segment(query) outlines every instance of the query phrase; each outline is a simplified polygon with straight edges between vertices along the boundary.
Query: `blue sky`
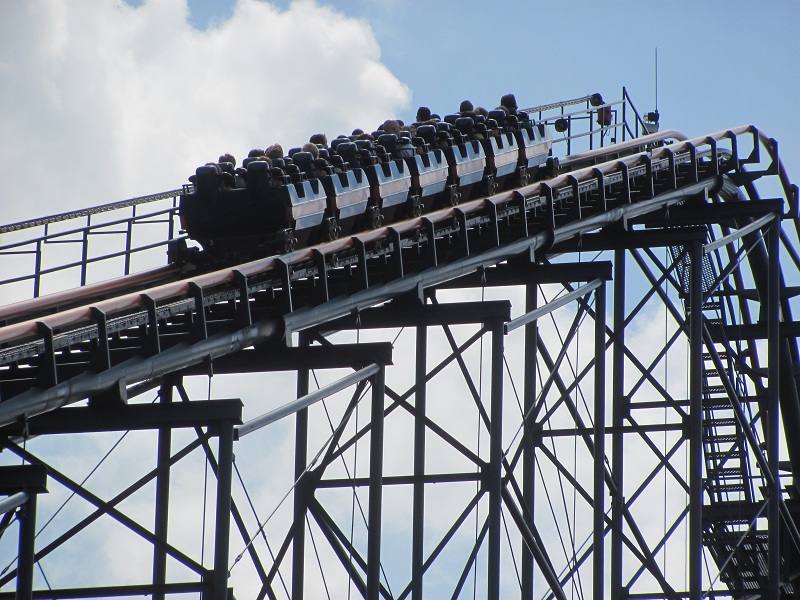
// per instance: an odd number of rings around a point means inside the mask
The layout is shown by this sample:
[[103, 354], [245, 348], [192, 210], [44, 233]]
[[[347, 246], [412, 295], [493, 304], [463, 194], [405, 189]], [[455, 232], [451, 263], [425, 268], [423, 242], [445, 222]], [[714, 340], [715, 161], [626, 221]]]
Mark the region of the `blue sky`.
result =
[[[788, 151], [794, 140], [781, 133], [797, 134], [800, 121], [791, 109], [800, 91], [800, 42], [796, 33], [800, 6], [790, 1], [747, 2], [743, 0], [699, 2], [682, 0], [666, 3], [611, 0], [601, 4], [587, 0], [536, 3], [523, 0], [508, 0], [493, 6], [474, 0], [453, 1], [447, 0], [333, 0], [319, 3], [350, 17], [365, 20], [377, 38], [383, 63], [412, 91], [412, 105], [401, 111], [401, 117], [411, 118], [417, 105], [427, 103], [439, 111], [453, 109], [466, 96], [488, 105], [509, 90], [517, 93], [521, 105], [530, 106], [596, 91], [614, 99], [625, 85], [640, 109], [649, 110], [655, 107], [655, 50], [659, 56], [659, 107], [668, 126], [696, 135], [751, 122], [780, 140]], [[219, 24], [231, 16], [235, 1], [189, 0], [190, 21], [200, 29]], [[291, 0], [277, 0], [271, 3], [286, 10]]]

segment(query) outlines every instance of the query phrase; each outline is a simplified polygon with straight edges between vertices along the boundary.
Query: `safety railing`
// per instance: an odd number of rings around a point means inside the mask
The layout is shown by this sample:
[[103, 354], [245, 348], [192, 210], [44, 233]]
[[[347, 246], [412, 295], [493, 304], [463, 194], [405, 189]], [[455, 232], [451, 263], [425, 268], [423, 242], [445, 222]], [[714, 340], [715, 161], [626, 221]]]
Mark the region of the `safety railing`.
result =
[[626, 89], [623, 87], [621, 99], [607, 102], [597, 93], [561, 102], [523, 109], [527, 113], [539, 123], [546, 125], [552, 134], [553, 144], [564, 144], [564, 150], [559, 152], [559, 156], [569, 156], [574, 153], [601, 148], [645, 135], [658, 132], [658, 111], [649, 112], [642, 117], [633, 104]]
[[81, 287], [90, 283], [118, 277], [158, 265], [167, 264], [166, 251], [169, 240], [178, 236], [177, 207], [180, 189], [71, 212], [0, 226], [0, 305], [31, 298], [61, 289]]

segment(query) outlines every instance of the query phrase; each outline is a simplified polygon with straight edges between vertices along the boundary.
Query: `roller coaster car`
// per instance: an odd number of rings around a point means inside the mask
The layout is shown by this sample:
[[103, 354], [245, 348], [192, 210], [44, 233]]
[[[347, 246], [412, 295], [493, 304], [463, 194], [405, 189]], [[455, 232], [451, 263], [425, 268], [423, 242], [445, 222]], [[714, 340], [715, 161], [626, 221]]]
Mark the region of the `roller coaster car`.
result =
[[454, 119], [453, 129], [458, 137], [454, 136], [454, 144], [445, 150], [450, 171], [450, 182], [457, 185], [461, 199], [468, 199], [481, 188], [486, 189], [492, 184], [488, 181], [484, 181], [485, 172], [487, 163], [485, 152], [475, 131], [475, 123], [471, 117], [461, 117]]
[[279, 169], [270, 169], [267, 162], [253, 161], [247, 165], [246, 187], [231, 188], [226, 185], [220, 172], [215, 166], [197, 167], [194, 188], [189, 185], [180, 198], [180, 216], [182, 228], [210, 254], [221, 259], [244, 259], [276, 252], [286, 252], [307, 243], [326, 217], [327, 201], [325, 191], [318, 179], [292, 181]]
[[372, 209], [365, 216], [364, 229], [379, 227], [382, 222], [392, 222], [405, 215], [409, 199], [409, 191], [411, 187], [411, 177], [404, 162], [390, 159], [378, 160], [372, 142], [368, 140], [358, 140], [358, 142], [346, 142], [338, 144], [336, 148], [337, 153], [351, 165], [358, 165], [366, 174], [370, 187], [370, 205]]
[[524, 118], [519, 129], [513, 133], [517, 139], [519, 150], [520, 185], [527, 185], [530, 181], [540, 179], [538, 175], [540, 171], [544, 171], [552, 150], [552, 140], [550, 132], [544, 124], [536, 124]]
[[515, 136], [513, 131], [499, 131], [500, 125], [496, 119], [490, 119], [491, 128], [487, 127], [487, 136], [480, 140], [487, 158], [487, 175], [491, 175], [493, 179], [490, 184], [494, 189], [487, 189], [487, 193], [491, 195], [497, 191], [510, 187], [513, 182], [513, 175], [517, 172], [519, 160], [519, 149], [518, 140]]
[[196, 169], [194, 186], [186, 185], [180, 200], [181, 228], [202, 246], [204, 253], [187, 247], [184, 239], [170, 246], [170, 261], [197, 265], [248, 260], [334, 239], [342, 234], [371, 229], [514, 186], [524, 185], [554, 172], [555, 159], [549, 157], [553, 145], [548, 132], [520, 113], [519, 118], [500, 112], [488, 119], [448, 115], [442, 123], [419, 125], [416, 138], [404, 131], [402, 139], [392, 134], [380, 135], [376, 145], [370, 140], [334, 139], [330, 151], [322, 149], [318, 158], [297, 148], [290, 151], [292, 158], [274, 159], [271, 168], [267, 162], [246, 159], [246, 169], [234, 169], [232, 164], [208, 165]]
[[298, 152], [292, 155], [293, 161], [307, 176], [310, 181], [316, 178], [321, 182], [327, 197], [327, 212], [329, 225], [322, 235], [322, 240], [332, 240], [337, 238], [340, 233], [345, 234], [351, 233], [367, 210], [370, 193], [369, 183], [362, 168], [352, 169], [346, 164], [342, 164], [338, 172], [325, 160], [314, 159], [313, 155], [308, 152]]
[[415, 143], [409, 143], [411, 154], [398, 145], [397, 137], [393, 134], [385, 134], [379, 138], [379, 143], [385, 146], [395, 159], [404, 161], [411, 175], [411, 183], [412, 209], [409, 216], [416, 216], [449, 203], [450, 199], [454, 196], [455, 186], [448, 183], [449, 166], [442, 150], [437, 147], [437, 129], [431, 125], [424, 125], [417, 128], [417, 137]]

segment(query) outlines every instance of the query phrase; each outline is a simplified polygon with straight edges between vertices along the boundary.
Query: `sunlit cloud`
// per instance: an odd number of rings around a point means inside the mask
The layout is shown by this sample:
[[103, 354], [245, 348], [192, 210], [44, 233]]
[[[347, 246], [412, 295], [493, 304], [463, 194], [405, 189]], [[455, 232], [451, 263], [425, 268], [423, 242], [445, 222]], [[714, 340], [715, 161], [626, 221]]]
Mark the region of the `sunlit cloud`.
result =
[[5, 183], [2, 223], [180, 187], [195, 167], [227, 151], [242, 157], [252, 148], [279, 142], [288, 147], [300, 144], [318, 130], [332, 135], [375, 126], [407, 104], [411, 93], [380, 61], [380, 49], [368, 24], [308, 0], [294, 3], [285, 11], [258, 0], [239, 0], [230, 18], [201, 31], [190, 25], [187, 0], [147, 1], [137, 8], [122, 2], [36, 0], [1, 4], [0, 13], [0, 110], [4, 116], [0, 124], [0, 173]]

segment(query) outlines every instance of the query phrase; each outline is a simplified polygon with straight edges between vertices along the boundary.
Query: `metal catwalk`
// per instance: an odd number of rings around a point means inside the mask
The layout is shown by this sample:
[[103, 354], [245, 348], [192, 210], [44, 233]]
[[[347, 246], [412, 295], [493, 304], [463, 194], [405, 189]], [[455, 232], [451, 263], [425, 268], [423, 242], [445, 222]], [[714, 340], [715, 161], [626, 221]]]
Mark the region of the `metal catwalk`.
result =
[[[776, 142], [750, 126], [688, 140], [675, 130], [638, 136], [646, 127], [624, 92], [611, 126], [592, 130], [595, 109], [583, 98], [530, 110], [546, 123], [567, 119], [571, 136], [559, 147], [560, 171], [555, 177], [333, 242], [205, 274], [170, 265], [142, 271], [137, 256], [155, 251], [163, 258], [168, 240], [177, 236], [176, 191], [2, 228], [1, 262], [22, 268], [0, 284], [21, 298], [0, 308], [0, 598], [383, 598], [420, 600], [430, 598], [798, 598], [800, 535], [797, 528], [800, 463], [797, 326], [793, 318], [800, 260], [797, 250], [798, 194], [779, 161]], [[114, 263], [120, 275], [101, 283], [95, 265]]]

